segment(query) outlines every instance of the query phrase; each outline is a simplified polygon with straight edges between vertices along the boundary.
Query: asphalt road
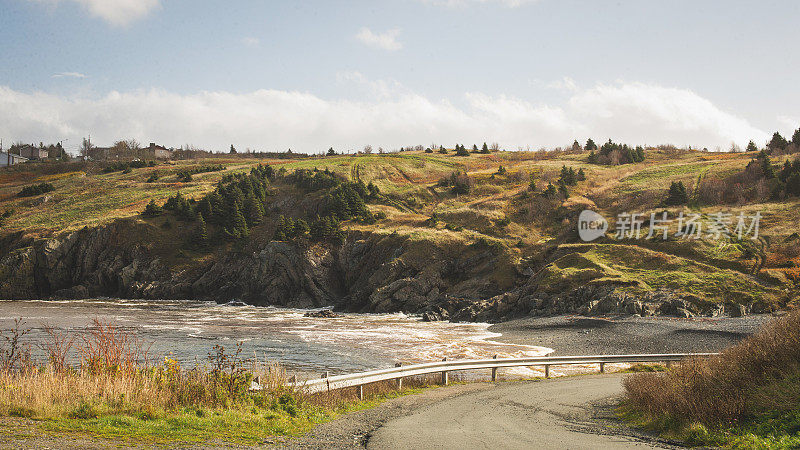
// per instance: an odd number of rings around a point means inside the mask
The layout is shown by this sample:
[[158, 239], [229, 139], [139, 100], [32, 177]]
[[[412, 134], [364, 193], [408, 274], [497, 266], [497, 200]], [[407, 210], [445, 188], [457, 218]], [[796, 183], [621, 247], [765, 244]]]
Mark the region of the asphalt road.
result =
[[373, 431], [366, 442], [368, 449], [427, 449], [431, 448], [454, 449], [504, 448], [513, 449], [585, 449], [670, 448], [668, 444], [634, 432], [611, 419], [611, 406], [622, 394], [622, 375], [617, 375], [571, 377], [534, 382], [517, 382], [493, 384], [484, 389], [470, 391], [421, 406], [399, 417], [392, 418]]

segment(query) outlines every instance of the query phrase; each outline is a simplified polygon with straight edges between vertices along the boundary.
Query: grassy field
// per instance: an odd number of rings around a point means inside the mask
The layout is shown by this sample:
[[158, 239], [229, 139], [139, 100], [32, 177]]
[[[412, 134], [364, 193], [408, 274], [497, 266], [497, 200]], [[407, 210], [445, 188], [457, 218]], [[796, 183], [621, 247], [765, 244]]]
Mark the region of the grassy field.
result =
[[[395, 232], [436, 243], [451, 238], [462, 242], [493, 241], [505, 246], [518, 264], [539, 260], [543, 250], [575, 242], [576, 214], [587, 207], [598, 211], [613, 224], [616, 215], [625, 212], [652, 213], [668, 211], [673, 218], [680, 212], [706, 214], [724, 211], [762, 214], [759, 242], [745, 245], [731, 240], [717, 241], [705, 238], [694, 241], [632, 240], [619, 247], [596, 246], [582, 257], [604, 267], [595, 279], [632, 281], [628, 289], [654, 289], [665, 287], [693, 293], [716, 303], [732, 297], [750, 303], [764, 297], [772, 304], [780, 301], [776, 288], [791, 288], [800, 278], [800, 248], [793, 236], [800, 221], [800, 198], [727, 204], [705, 204], [694, 201], [686, 206], [665, 206], [664, 202], [671, 182], [682, 181], [693, 199], [698, 179], [722, 179], [743, 171], [753, 154], [716, 154], [693, 151], [647, 149], [645, 162], [613, 166], [587, 164], [587, 153], [502, 152], [461, 156], [419, 152], [262, 160], [244, 157], [170, 162], [123, 172], [103, 173], [104, 163], [33, 163], [0, 170], [0, 213], [6, 212], [1, 234], [20, 232], [33, 237], [45, 237], [126, 218], [142, 221], [140, 213], [151, 199], [159, 203], [178, 192], [195, 199], [213, 190], [217, 182], [228, 173], [246, 172], [258, 164], [271, 164], [276, 170], [327, 169], [346, 179], [376, 184], [383, 196], [369, 208], [385, 213], [388, 219], [369, 226], [348, 221], [343, 227], [371, 232]], [[546, 200], [540, 195], [549, 183], [557, 183], [562, 166], [583, 170], [587, 179], [569, 187], [569, 199]], [[277, 182], [275, 203], [296, 205], [285, 213], [300, 214], [310, 206], [297, 189]], [[440, 182], [455, 172], [465, 172], [470, 184], [469, 192], [456, 194]], [[180, 182], [178, 172], [210, 164], [223, 164], [224, 170], [194, 175], [190, 182]], [[50, 182], [56, 190], [30, 198], [16, 196], [24, 186]], [[255, 233], [253, 238], [268, 239], [274, 217], [268, 217], [262, 232]], [[565, 276], [562, 261], [551, 267], [560, 277]], [[578, 278], [589, 275], [583, 268], [575, 267]], [[544, 261], [534, 270], [540, 270], [554, 261]], [[775, 157], [776, 168], [788, 157]], [[171, 232], [156, 232], [169, 240]], [[147, 182], [155, 172], [159, 179]], [[163, 219], [148, 221], [163, 225]]]

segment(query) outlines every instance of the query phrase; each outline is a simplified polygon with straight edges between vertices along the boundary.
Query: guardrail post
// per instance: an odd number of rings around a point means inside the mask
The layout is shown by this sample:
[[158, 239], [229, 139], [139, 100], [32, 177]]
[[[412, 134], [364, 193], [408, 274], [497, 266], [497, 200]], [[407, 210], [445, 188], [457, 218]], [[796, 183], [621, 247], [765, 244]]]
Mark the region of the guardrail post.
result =
[[550, 366], [551, 365], [547, 364], [545, 366], [545, 378], [550, 378]]
[[600, 366], [600, 373], [604, 373], [605, 363], [602, 363], [601, 361]]
[[326, 379], [327, 390], [330, 391], [330, 383], [328, 379], [329, 377], [329, 372], [327, 371], [322, 374], [322, 378]]
[[[497, 367], [493, 367], [492, 369], [491, 376], [491, 381], [494, 382], [496, 381], [497, 377]], [[496, 353], [493, 357], [494, 361], [498, 359], [498, 355]]]
[[[446, 386], [447, 384], [448, 386], [448, 373], [447, 371], [443, 371], [442, 374], [442, 384]], [[442, 361], [447, 361], [447, 357], [444, 357]]]
[[[398, 390], [402, 390], [403, 382], [403, 377], [399, 377], [397, 380], [397, 388]], [[402, 365], [402, 363], [397, 363], [396, 362], [395, 367], [401, 367]]]
[[364, 399], [363, 385], [359, 385], [358, 388], [358, 396], [360, 401], [363, 401]]

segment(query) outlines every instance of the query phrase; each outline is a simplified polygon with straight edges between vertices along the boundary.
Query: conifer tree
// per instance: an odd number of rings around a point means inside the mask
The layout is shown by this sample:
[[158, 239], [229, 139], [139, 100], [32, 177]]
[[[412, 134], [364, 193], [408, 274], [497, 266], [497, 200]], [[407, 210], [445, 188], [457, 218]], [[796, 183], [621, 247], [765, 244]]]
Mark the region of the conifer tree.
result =
[[206, 246], [208, 242], [208, 236], [206, 224], [202, 214], [198, 213], [196, 217], [196, 224], [195, 231], [193, 235], [192, 242], [193, 246], [198, 248], [202, 248]]

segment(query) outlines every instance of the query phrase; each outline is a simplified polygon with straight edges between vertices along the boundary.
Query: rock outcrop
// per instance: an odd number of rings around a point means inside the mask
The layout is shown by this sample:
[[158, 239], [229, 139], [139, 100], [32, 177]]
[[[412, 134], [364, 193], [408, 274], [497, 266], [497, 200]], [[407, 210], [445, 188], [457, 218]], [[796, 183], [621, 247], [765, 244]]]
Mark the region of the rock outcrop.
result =
[[636, 296], [626, 292], [619, 284], [591, 284], [555, 292], [530, 267], [518, 268], [506, 248], [485, 243], [468, 244], [463, 242], [436, 243], [395, 234], [351, 232], [341, 244], [305, 246], [281, 242], [250, 243], [181, 264], [166, 264], [155, 247], [138, 236], [147, 236], [147, 225], [133, 220], [122, 220], [103, 227], [82, 230], [52, 238], [35, 240], [17, 236], [2, 243], [4, 252], [0, 260], [0, 298], [9, 299], [114, 297], [153, 299], [197, 299], [227, 302], [235, 298], [256, 305], [275, 305], [303, 308], [333, 306], [338, 310], [361, 312], [404, 312], [421, 314], [424, 320], [481, 321], [496, 322], [524, 316], [575, 313], [590, 315], [616, 314], [692, 316], [744, 315], [759, 305], [715, 304], [666, 290], [661, 290]]

